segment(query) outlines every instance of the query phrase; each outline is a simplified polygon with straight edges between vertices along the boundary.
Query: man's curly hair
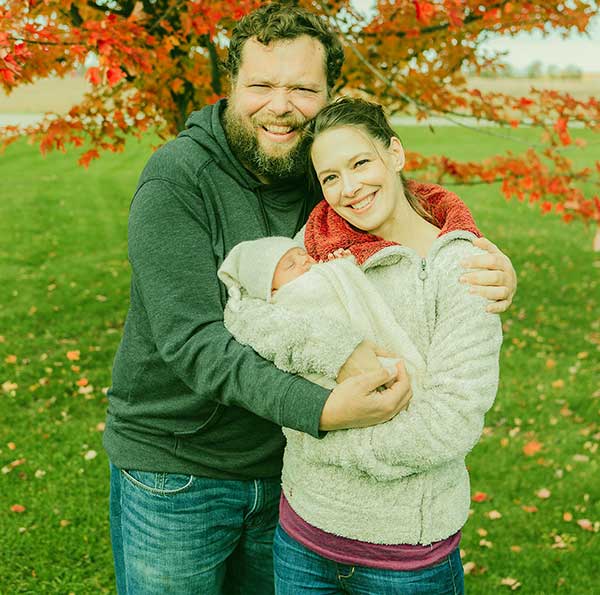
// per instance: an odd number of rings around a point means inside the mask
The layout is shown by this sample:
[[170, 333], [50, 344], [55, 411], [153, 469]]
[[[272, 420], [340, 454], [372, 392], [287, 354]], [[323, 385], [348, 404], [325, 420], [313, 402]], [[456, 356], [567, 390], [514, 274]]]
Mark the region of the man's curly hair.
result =
[[240, 20], [233, 31], [228, 52], [226, 67], [231, 79], [235, 80], [238, 74], [241, 62], [244, 45], [248, 39], [253, 38], [265, 45], [275, 41], [295, 39], [303, 35], [307, 35], [317, 40], [323, 45], [325, 52], [325, 67], [328, 90], [330, 94], [340, 74], [344, 59], [343, 49], [340, 41], [336, 35], [321, 17], [295, 5], [274, 2], [266, 5], [248, 14]]

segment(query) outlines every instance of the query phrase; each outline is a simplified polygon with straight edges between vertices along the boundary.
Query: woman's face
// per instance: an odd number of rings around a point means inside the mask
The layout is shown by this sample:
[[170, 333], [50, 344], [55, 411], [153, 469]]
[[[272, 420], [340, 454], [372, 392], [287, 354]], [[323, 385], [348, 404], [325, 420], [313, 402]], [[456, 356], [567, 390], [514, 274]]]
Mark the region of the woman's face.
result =
[[371, 138], [365, 130], [357, 126], [343, 126], [325, 131], [317, 136], [312, 146], [311, 157], [326, 201], [340, 216], [359, 229], [377, 234], [380, 228], [391, 221], [399, 201], [403, 196], [401, 179], [398, 173], [404, 165], [404, 152], [398, 138], [392, 138], [388, 147], [378, 140]]

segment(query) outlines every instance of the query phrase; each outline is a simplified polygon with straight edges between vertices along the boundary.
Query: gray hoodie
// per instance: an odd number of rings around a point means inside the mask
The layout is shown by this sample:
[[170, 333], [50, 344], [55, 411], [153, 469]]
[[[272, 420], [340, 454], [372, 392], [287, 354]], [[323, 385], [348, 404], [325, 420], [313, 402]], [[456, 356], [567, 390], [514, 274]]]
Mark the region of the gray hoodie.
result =
[[[277, 476], [280, 472], [284, 440], [279, 426], [284, 425], [317, 436], [320, 416], [328, 391], [303, 379], [285, 373], [235, 341], [223, 325], [223, 310], [227, 297], [224, 285], [219, 283], [216, 272], [231, 248], [240, 242], [270, 235], [292, 236], [301, 228], [314, 204], [301, 179], [285, 184], [265, 185], [253, 177], [235, 158], [227, 143], [220, 117], [225, 100], [190, 115], [186, 131], [154, 153], [143, 171], [130, 208], [128, 248], [132, 270], [131, 301], [121, 343], [115, 357], [104, 444], [112, 463], [125, 469], [194, 474], [209, 477], [239, 479]], [[340, 367], [357, 344], [341, 346], [334, 344]]]

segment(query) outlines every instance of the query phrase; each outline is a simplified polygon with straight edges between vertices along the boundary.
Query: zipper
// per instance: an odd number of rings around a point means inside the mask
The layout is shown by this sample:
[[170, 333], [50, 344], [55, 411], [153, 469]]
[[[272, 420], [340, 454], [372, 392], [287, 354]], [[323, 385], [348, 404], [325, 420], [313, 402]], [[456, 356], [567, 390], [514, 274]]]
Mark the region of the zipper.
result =
[[426, 259], [422, 257], [421, 262], [421, 269], [419, 273], [419, 279], [423, 280], [423, 281], [427, 278], [426, 263]]

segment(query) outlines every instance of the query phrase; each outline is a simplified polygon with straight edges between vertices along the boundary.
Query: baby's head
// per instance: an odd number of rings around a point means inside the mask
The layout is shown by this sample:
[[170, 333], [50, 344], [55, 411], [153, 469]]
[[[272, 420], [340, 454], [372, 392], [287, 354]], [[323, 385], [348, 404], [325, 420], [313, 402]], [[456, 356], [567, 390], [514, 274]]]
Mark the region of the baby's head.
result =
[[289, 238], [283, 237], [269, 237], [251, 241], [242, 242], [234, 247], [224, 261], [218, 272], [219, 278], [223, 281], [230, 291], [230, 295], [235, 294], [242, 286], [250, 296], [270, 301], [274, 293], [283, 286], [307, 272], [316, 261], [309, 256], [301, 245]]
[[299, 246], [291, 248], [281, 256], [278, 262], [273, 275], [271, 285], [271, 294], [273, 294], [279, 289], [291, 281], [299, 277], [309, 270], [316, 261], [308, 254], [304, 248]]

